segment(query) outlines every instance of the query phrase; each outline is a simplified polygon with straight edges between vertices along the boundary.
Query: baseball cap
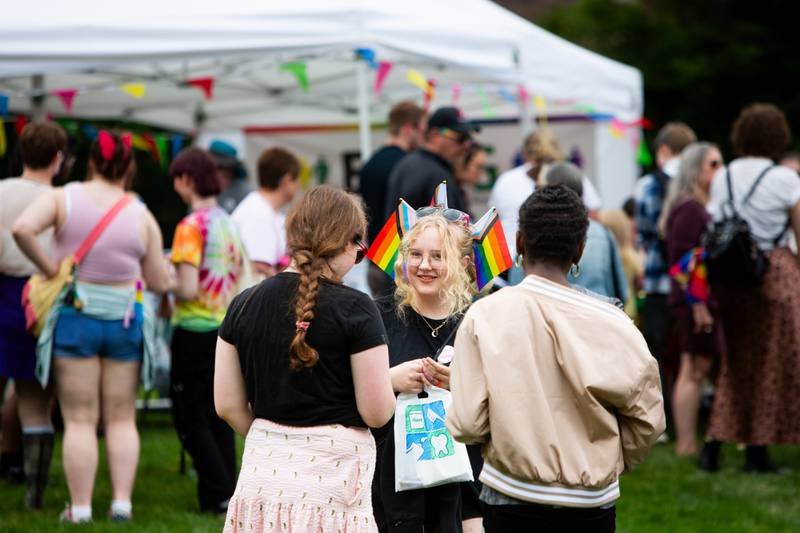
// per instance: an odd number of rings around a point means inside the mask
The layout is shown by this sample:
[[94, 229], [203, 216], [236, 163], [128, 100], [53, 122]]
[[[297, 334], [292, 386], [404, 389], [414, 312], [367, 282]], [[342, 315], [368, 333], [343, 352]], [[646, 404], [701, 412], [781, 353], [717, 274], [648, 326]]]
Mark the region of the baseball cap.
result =
[[445, 128], [468, 135], [481, 131], [478, 125], [466, 120], [461, 110], [455, 107], [440, 107], [428, 118], [428, 129], [441, 128]]

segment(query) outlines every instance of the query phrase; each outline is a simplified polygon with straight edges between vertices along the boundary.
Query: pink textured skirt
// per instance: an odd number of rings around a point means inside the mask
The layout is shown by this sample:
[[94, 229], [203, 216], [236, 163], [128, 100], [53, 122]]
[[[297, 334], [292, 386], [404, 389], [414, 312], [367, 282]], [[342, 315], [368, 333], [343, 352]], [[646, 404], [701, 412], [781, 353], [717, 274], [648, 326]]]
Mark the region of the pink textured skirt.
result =
[[238, 483], [230, 502], [223, 532], [253, 532], [268, 531], [306, 533], [319, 532], [377, 532], [371, 504], [371, 485], [375, 464], [375, 442], [369, 430], [335, 425], [307, 427], [291, 427], [256, 418], [250, 429], [246, 441]]

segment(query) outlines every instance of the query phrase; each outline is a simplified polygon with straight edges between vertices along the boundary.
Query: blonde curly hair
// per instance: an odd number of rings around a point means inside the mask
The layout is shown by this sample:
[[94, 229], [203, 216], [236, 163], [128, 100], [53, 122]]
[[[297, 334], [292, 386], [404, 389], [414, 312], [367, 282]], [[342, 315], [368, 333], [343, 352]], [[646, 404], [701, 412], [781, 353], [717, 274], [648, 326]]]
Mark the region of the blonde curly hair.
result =
[[[442, 243], [442, 259], [445, 266], [445, 273], [440, 298], [447, 303], [449, 316], [462, 313], [471, 303], [475, 292], [476, 275], [472, 245], [472, 238], [467, 227], [461, 224], [450, 222], [438, 213], [421, 218], [403, 237], [398, 252], [398, 257], [395, 263], [395, 277], [396, 285], [395, 298], [398, 314], [403, 318], [408, 308], [418, 309], [416, 293], [408, 281], [406, 266], [412, 244], [423, 232], [430, 228], [436, 229]], [[470, 258], [465, 269], [462, 261], [464, 256]]]

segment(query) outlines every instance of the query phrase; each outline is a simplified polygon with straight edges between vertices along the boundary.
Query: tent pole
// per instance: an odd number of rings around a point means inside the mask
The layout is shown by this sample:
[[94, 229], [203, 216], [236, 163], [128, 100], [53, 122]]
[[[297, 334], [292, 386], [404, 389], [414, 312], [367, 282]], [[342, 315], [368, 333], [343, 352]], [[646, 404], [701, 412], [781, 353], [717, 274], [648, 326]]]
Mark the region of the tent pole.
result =
[[32, 75], [31, 112], [31, 117], [33, 122], [41, 122], [46, 119], [46, 115], [44, 103], [45, 98], [44, 85], [44, 76], [40, 74]]
[[368, 89], [367, 66], [366, 61], [360, 60], [356, 60], [357, 76], [357, 98], [359, 125], [359, 143], [361, 159], [362, 163], [367, 161], [371, 154], [371, 132]]
[[[537, 127], [532, 118], [530, 104], [530, 99], [527, 95], [527, 87], [525, 83], [525, 79], [522, 72], [521, 57], [521, 53], [519, 49], [513, 50], [513, 59], [518, 75], [519, 73], [520, 96], [525, 95], [525, 98], [518, 98], [519, 116], [521, 135], [523, 139], [532, 131]], [[522, 88], [526, 89], [523, 92]]]
[[519, 99], [519, 111], [521, 132], [523, 139], [532, 131], [536, 128], [531, 112], [529, 97], [523, 101], [523, 99]]

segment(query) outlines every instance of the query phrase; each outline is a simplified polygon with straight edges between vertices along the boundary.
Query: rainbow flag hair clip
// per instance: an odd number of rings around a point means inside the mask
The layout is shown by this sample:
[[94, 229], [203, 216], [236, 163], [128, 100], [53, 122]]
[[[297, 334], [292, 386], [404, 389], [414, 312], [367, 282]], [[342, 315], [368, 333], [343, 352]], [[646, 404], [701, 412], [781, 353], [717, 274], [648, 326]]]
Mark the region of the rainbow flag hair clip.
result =
[[[468, 225], [472, 238], [478, 290], [482, 290], [492, 279], [512, 266], [512, 260], [496, 208], [492, 207], [477, 223]], [[417, 220], [416, 212], [408, 203], [401, 199], [396, 210], [385, 224], [367, 252], [367, 257], [383, 271], [393, 279], [395, 275], [395, 266], [402, 237], [413, 227]], [[430, 206], [447, 210], [447, 197], [446, 182], [442, 182], [436, 189]]]

